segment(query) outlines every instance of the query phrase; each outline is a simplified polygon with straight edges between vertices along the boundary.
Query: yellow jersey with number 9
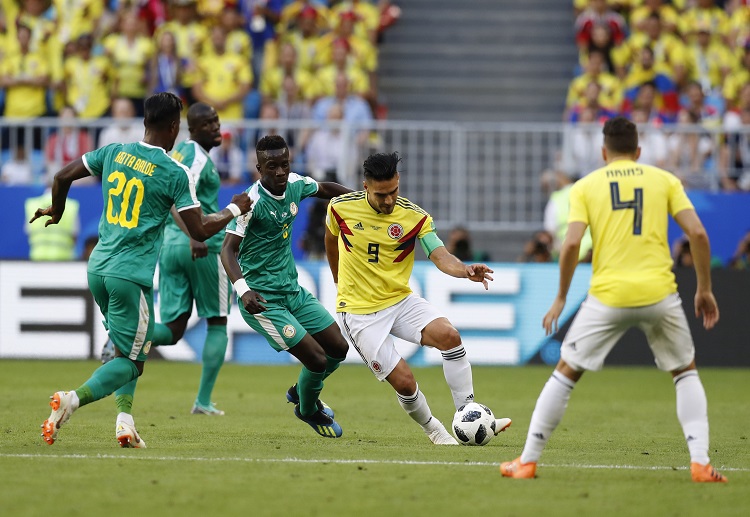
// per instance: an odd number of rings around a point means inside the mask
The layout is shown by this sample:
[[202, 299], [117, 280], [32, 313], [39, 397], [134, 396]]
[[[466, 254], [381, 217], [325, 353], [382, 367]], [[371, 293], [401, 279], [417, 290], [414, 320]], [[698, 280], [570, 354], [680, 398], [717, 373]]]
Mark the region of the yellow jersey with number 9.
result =
[[326, 225], [333, 235], [338, 236], [339, 261], [337, 311], [358, 314], [370, 314], [394, 305], [408, 296], [411, 292], [409, 281], [414, 263], [414, 250], [418, 241], [435, 231], [432, 217], [422, 209], [405, 198], [399, 196], [392, 214], [379, 213], [368, 203], [365, 191], [358, 191], [333, 198], [328, 206]]
[[668, 216], [674, 217], [680, 211], [693, 208], [680, 181], [673, 174], [658, 168], [627, 160], [618, 160], [582, 178], [571, 188], [569, 222], [581, 222], [590, 226], [593, 245], [593, 271], [589, 293], [605, 304], [614, 307], [636, 307], [654, 304], [676, 291], [677, 287], [672, 269], [672, 260], [667, 236]]
[[84, 165], [92, 175], [101, 176], [104, 206], [99, 225], [99, 240], [89, 259], [88, 272], [103, 276], [121, 278], [148, 287], [153, 285], [153, 277], [163, 239], [164, 227], [172, 205], [179, 211], [201, 206], [196, 196], [194, 181], [187, 168], [167, 155], [164, 149], [141, 142], [128, 144], [111, 144], [86, 154], [82, 158]]

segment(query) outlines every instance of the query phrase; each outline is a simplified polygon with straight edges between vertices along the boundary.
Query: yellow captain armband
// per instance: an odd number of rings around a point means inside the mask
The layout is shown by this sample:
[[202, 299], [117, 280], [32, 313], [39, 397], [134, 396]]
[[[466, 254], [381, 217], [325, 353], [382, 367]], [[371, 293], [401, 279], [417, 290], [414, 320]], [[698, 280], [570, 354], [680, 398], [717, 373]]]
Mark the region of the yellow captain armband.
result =
[[419, 241], [423, 250], [428, 258], [434, 250], [445, 245], [434, 231], [433, 231], [420, 238]]

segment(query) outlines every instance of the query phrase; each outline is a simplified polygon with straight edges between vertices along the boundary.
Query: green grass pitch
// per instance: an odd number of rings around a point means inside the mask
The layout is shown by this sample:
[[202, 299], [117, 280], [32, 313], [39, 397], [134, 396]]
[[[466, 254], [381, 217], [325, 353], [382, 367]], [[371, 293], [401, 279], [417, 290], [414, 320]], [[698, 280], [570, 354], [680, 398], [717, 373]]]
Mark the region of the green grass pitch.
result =
[[[498, 464], [520, 454], [535, 401], [552, 368], [548, 367], [474, 367], [476, 398], [499, 415], [513, 418], [513, 426], [483, 447], [436, 447], [402, 411], [389, 385], [378, 383], [364, 366], [343, 366], [327, 382], [322, 398], [334, 408], [345, 435], [337, 440], [320, 437], [295, 417], [284, 393], [299, 372], [295, 367], [256, 367], [227, 364], [221, 374], [213, 398], [226, 417], [189, 415], [200, 373], [200, 365], [151, 361], [139, 383], [134, 408], [136, 424], [149, 449], [121, 450], [114, 438], [115, 407], [112, 398], [81, 408], [61, 431], [56, 445], [47, 446], [40, 437], [40, 423], [49, 415], [48, 398], [55, 390], [76, 388], [98, 366], [95, 362], [0, 361], [0, 516], [53, 514], [57, 517], [113, 515], [139, 516], [164, 515], [403, 516], [492, 516], [593, 515], [681, 516], [750, 515], [750, 456], [748, 439], [750, 376], [747, 369], [702, 369], [701, 374], [709, 400], [712, 463], [730, 477], [728, 485], [700, 485], [690, 482], [688, 454], [675, 413], [674, 392], [669, 375], [647, 368], [607, 368], [603, 372], [586, 374], [573, 393], [567, 413], [545, 451], [535, 480], [511, 480], [500, 477]], [[436, 416], [448, 425], [453, 415], [452, 401], [440, 368], [417, 368], [414, 373]]]

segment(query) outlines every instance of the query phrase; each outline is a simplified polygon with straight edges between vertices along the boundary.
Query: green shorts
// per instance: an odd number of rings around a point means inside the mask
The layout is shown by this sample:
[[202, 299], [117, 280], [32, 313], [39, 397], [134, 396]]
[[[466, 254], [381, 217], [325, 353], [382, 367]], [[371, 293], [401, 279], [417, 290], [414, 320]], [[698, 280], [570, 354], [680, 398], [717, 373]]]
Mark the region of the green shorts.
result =
[[240, 311], [244, 320], [254, 330], [266, 338], [269, 344], [277, 351], [288, 350], [300, 342], [306, 333], [317, 334], [336, 322], [318, 300], [305, 289], [301, 287], [297, 293], [281, 297], [260, 293], [267, 301], [264, 305], [268, 310], [257, 314], [249, 314], [240, 302]]
[[164, 246], [161, 251], [159, 262], [159, 293], [161, 322], [174, 322], [180, 315], [192, 312], [194, 299], [198, 313], [200, 318], [225, 317], [229, 314], [231, 304], [232, 288], [218, 254], [209, 252], [207, 256], [193, 260], [190, 246]]
[[131, 281], [113, 277], [106, 277], [88, 272], [88, 278], [89, 288], [105, 319], [105, 325], [108, 330], [110, 339], [122, 354], [132, 360], [145, 361], [151, 346], [151, 340], [154, 328], [153, 313], [153, 287], [147, 288]]

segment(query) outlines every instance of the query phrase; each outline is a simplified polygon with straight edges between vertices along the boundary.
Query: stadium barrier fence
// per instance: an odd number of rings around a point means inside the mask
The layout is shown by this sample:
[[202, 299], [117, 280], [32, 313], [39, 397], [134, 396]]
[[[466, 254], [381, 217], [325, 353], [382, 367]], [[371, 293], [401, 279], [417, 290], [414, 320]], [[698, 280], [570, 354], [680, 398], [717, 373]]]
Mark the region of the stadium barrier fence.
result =
[[[364, 124], [282, 120], [244, 120], [223, 123], [223, 128], [232, 132], [239, 147], [245, 154], [245, 174], [254, 169], [253, 155], [254, 143], [264, 134], [277, 133], [288, 138], [294, 154], [293, 170], [322, 178], [326, 171], [317, 169], [300, 145], [312, 131], [333, 131], [338, 135], [333, 139], [341, 148], [335, 168], [338, 181], [353, 187], [361, 185], [361, 162], [373, 151], [399, 151], [403, 158], [402, 192], [436, 216], [436, 223], [444, 228], [462, 224], [478, 230], [533, 231], [539, 228], [547, 195], [541, 184], [544, 171], [558, 169], [576, 178], [600, 166], [601, 125], [550, 123], [478, 123], [384, 120]], [[719, 126], [666, 125], [659, 127], [649, 126], [641, 136], [644, 163], [660, 163], [684, 178], [689, 188], [715, 192], [721, 190], [721, 177], [736, 177], [743, 188], [750, 191], [750, 125], [728, 132]], [[20, 145], [34, 168], [33, 183], [42, 184], [59, 168], [63, 154], [62, 138], [57, 138], [55, 149], [45, 150], [52, 134], [85, 128], [96, 142], [104, 129], [116, 125], [142, 127], [141, 120], [65, 120], [46, 118], [27, 120], [0, 118], [2, 137], [0, 144], [0, 164], [9, 161]], [[188, 137], [185, 129], [180, 138]]]

